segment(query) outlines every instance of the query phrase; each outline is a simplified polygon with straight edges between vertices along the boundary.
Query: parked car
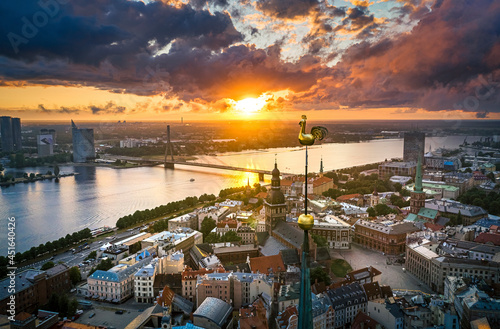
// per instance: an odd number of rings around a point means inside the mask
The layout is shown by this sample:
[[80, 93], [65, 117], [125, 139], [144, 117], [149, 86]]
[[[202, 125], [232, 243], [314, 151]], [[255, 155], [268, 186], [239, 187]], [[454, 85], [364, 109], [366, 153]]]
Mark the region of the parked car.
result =
[[91, 318], [95, 316], [95, 312], [93, 312], [89, 314], [89, 318]]
[[122, 314], [125, 312], [122, 310], [118, 310], [114, 313], [117, 314]]

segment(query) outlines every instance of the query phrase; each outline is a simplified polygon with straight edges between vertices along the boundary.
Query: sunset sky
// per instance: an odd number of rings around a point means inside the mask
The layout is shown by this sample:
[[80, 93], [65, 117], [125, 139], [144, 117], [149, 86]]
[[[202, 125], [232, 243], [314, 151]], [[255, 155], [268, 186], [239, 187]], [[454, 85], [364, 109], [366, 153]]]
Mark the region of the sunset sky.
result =
[[47, 120], [177, 120], [273, 119], [296, 119], [302, 113], [314, 120], [393, 119], [500, 119], [500, 1], [488, 0], [376, 0], [372, 1], [316, 0], [177, 0], [149, 1], [103, 0], [25, 0], [0, 2], [0, 115], [16, 116], [26, 121]]

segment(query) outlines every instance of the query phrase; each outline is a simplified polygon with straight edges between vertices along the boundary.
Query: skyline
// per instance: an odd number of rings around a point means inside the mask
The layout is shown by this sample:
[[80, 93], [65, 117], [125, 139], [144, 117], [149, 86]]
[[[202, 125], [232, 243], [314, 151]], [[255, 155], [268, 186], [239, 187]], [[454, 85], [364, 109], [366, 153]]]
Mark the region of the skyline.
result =
[[79, 121], [163, 121], [183, 119], [189, 121], [220, 120], [293, 120], [303, 113], [311, 120], [445, 120], [500, 119], [500, 4], [491, 0], [467, 1], [398, 0], [394, 1], [331, 1], [297, 0], [183, 1], [175, 0], [153, 1], [96, 0], [92, 1], [30, 0], [22, 7], [9, 2], [0, 4], [0, 10], [6, 17], [0, 25], [0, 115], [19, 117], [24, 121], [66, 121], [72, 118]]

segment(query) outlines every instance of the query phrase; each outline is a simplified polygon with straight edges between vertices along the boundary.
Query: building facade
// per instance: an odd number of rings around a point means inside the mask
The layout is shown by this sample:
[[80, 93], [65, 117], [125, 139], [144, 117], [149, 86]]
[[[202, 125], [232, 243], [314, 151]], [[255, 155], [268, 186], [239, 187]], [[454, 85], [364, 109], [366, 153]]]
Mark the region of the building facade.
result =
[[425, 138], [425, 133], [420, 132], [416, 131], [406, 132], [405, 131], [404, 136], [403, 161], [407, 162], [411, 161], [416, 162], [419, 157], [424, 158]]
[[2, 116], [0, 119], [0, 123], [1, 143], [3, 152], [17, 152], [22, 150], [21, 127], [21, 123], [20, 118], [14, 118], [7, 116]]
[[370, 249], [379, 251], [391, 255], [398, 255], [404, 253], [405, 251], [406, 238], [407, 234], [420, 230], [411, 223], [407, 222], [391, 223], [393, 222], [379, 222], [360, 220], [355, 224], [355, 241], [360, 244]]
[[78, 163], [83, 163], [95, 159], [96, 156], [94, 142], [94, 129], [79, 129], [72, 120], [71, 122], [72, 126], [73, 155], [73, 162]]

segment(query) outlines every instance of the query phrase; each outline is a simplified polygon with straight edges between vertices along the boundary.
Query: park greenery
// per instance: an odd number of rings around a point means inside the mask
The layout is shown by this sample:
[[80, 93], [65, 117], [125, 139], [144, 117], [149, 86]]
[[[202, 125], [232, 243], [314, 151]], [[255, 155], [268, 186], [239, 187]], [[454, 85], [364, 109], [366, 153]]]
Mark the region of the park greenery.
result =
[[76, 299], [74, 298], [70, 300], [66, 294], [53, 293], [50, 297], [48, 304], [44, 306], [44, 309], [54, 312], [58, 312], [61, 317], [69, 317], [74, 316], [77, 310], [78, 304]]
[[54, 267], [55, 266], [54, 262], [50, 261], [45, 263], [41, 266], [41, 270], [43, 270], [44, 271]]
[[[357, 179], [351, 181], [347, 181], [343, 184], [341, 189], [339, 188], [332, 188], [327, 191], [323, 192], [323, 196], [330, 197], [334, 199], [338, 198], [339, 196], [351, 194], [369, 194], [373, 192], [376, 186], [377, 191], [380, 192], [395, 191], [398, 186], [397, 186], [388, 180], [379, 180], [377, 174], [366, 175], [359, 175]], [[336, 185], [339, 180], [344, 180], [345, 177], [341, 177], [342, 175], [335, 172], [329, 172], [325, 174], [325, 176], [334, 179], [334, 183], [337, 179]]]
[[76, 266], [72, 267], [71, 267], [69, 271], [70, 280], [71, 280], [73, 286], [74, 286], [80, 282], [82, 280], [81, 275], [80, 269]]
[[89, 254], [84, 260], [92, 260], [90, 259], [95, 260], [97, 257], [97, 251], [93, 250], [95, 251], [91, 251]]
[[313, 269], [312, 269], [310, 273], [310, 277], [311, 283], [312, 284], [316, 282], [316, 279], [318, 283], [320, 282], [324, 282], [326, 286], [331, 284], [331, 279], [327, 272], [321, 267], [317, 267]]
[[369, 207], [367, 210], [368, 215], [371, 217], [379, 216], [383, 216], [387, 215], [391, 213], [398, 214], [398, 211], [389, 207], [389, 206], [385, 204], [379, 203], [373, 207]]
[[488, 192], [474, 188], [460, 195], [457, 200], [461, 202], [461, 203], [473, 205], [481, 207], [493, 215], [500, 215], [500, 194], [493, 192]]
[[346, 276], [346, 274], [352, 271], [352, 268], [348, 262], [343, 259], [333, 259], [331, 265], [331, 270], [334, 275], [338, 278], [342, 278]]
[[239, 237], [235, 231], [229, 231], [224, 234], [220, 235], [216, 233], [209, 233], [204, 240], [205, 243], [211, 243], [230, 242], [239, 242], [243, 239]]
[[130, 254], [134, 254], [141, 250], [142, 248], [141, 242], [139, 241], [135, 243], [130, 246], [129, 249]]
[[216, 224], [215, 220], [210, 217], [206, 216], [203, 220], [201, 224], [201, 228], [200, 231], [203, 235], [205, 241], [206, 239], [206, 238], [210, 233], [216, 226]]
[[18, 153], [16, 154], [12, 154], [9, 159], [9, 166], [13, 168], [36, 167], [45, 165], [70, 162], [72, 159], [72, 154], [68, 153], [64, 153], [56, 154], [49, 156], [37, 158], [31, 157], [25, 157], [23, 153]]
[[88, 276], [90, 276], [97, 270], [99, 270], [106, 271], [110, 269], [114, 266], [112, 260], [110, 259], [103, 259], [96, 267], [92, 267], [92, 268], [89, 272]]
[[166, 205], [162, 205], [152, 209], [141, 210], [137, 210], [134, 214], [124, 216], [118, 219], [116, 226], [121, 229], [137, 225], [147, 221], [179, 211], [189, 208], [193, 207], [199, 203], [202, 203], [206, 201], [210, 201], [215, 199], [215, 196], [203, 194], [200, 198], [196, 197], [187, 197], [183, 200], [170, 202]]
[[319, 235], [315, 234], [311, 234], [312, 237], [314, 242], [315, 242], [318, 247], [327, 247], [327, 241], [326, 237]]

